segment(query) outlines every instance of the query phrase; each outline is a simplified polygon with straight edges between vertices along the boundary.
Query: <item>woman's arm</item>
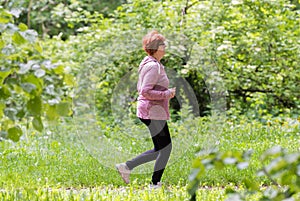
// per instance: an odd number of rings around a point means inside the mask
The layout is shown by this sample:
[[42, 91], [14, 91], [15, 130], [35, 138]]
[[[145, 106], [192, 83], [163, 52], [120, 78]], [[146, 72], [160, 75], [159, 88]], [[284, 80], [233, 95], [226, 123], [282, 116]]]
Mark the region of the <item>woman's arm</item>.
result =
[[171, 91], [167, 89], [167, 90], [162, 91], [156, 90], [154, 90], [155, 85], [157, 85], [157, 83], [159, 76], [158, 72], [159, 68], [156, 64], [152, 65], [146, 66], [141, 70], [146, 72], [140, 72], [143, 73], [141, 83], [140, 90], [140, 94], [144, 96], [146, 98], [150, 100], [157, 100], [170, 99], [172, 95]]

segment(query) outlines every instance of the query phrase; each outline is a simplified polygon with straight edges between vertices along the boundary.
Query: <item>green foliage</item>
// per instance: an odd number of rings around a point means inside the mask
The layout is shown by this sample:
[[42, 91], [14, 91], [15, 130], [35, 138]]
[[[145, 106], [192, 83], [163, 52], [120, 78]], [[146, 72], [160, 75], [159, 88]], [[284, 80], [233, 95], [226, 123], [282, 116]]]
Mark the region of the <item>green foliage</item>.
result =
[[265, 152], [262, 156], [262, 162], [270, 161], [268, 165], [267, 165], [259, 172], [259, 176], [266, 176], [270, 177], [276, 186], [273, 186], [265, 190], [261, 199], [262, 200], [276, 200], [291, 199], [295, 199], [295, 196], [299, 196], [300, 192], [300, 176], [299, 172], [300, 162], [300, 155], [298, 152], [290, 153], [286, 150], [278, 146], [270, 149]]
[[[209, 67], [215, 67], [220, 73], [228, 93], [227, 102], [228, 108], [232, 108], [236, 109], [241, 113], [247, 113], [249, 117], [259, 118], [263, 116], [274, 115], [293, 112], [297, 114], [299, 110], [299, 81], [299, 69], [296, 63], [300, 60], [299, 55], [300, 46], [297, 41], [300, 35], [299, 28], [299, 14], [292, 11], [286, 1], [235, 1], [224, 3], [221, 1], [211, 1], [210, 3], [206, 2], [201, 2], [190, 8], [189, 12], [186, 17], [185, 33], [205, 49], [205, 56], [203, 56], [203, 63]], [[192, 19], [188, 20], [190, 16]]]
[[[272, 147], [263, 153], [261, 160], [263, 164], [268, 163], [267, 165], [263, 166], [261, 170], [258, 171], [258, 176], [266, 176], [272, 181], [272, 185], [265, 188], [259, 183], [246, 177], [240, 178], [245, 186], [245, 190], [234, 190], [230, 187], [225, 191], [228, 196], [228, 200], [238, 201], [245, 200], [249, 200], [249, 196], [256, 194], [260, 196], [258, 200], [263, 201], [267, 200], [271, 201], [284, 200], [295, 200], [298, 195], [299, 198], [300, 192], [300, 177], [299, 173], [300, 159], [300, 155], [298, 152], [294, 153], [289, 153], [284, 149], [279, 146]], [[201, 154], [196, 159], [193, 164], [193, 170], [190, 176], [190, 183], [188, 187], [189, 194], [192, 196], [191, 200], [195, 200], [198, 187], [202, 177], [206, 171], [213, 168], [219, 170], [225, 168], [226, 166], [233, 165], [240, 169], [244, 169], [248, 167], [250, 156], [249, 151], [244, 153], [228, 151], [224, 153], [214, 151], [209, 153]]]
[[[46, 41], [48, 54], [72, 68], [73, 72], [76, 76], [81, 72], [81, 77], [89, 77], [88, 73], [93, 72], [96, 78], [89, 82], [98, 84], [96, 99], [100, 113], [110, 108], [110, 101], [114, 88], [120, 79], [128, 72], [136, 70], [140, 60], [146, 55], [141, 49], [141, 41], [143, 34], [152, 29], [157, 29], [165, 35], [169, 42], [166, 55], [163, 62], [167, 68], [176, 70], [178, 75], [184, 78], [191, 84], [198, 99], [201, 115], [207, 114], [215, 107], [227, 108], [230, 115], [234, 116], [245, 114], [249, 117], [265, 121], [270, 117], [286, 114], [296, 118], [299, 113], [299, 78], [300, 74], [298, 66], [300, 48], [298, 40], [300, 33], [298, 28], [299, 22], [299, 12], [294, 10], [294, 6], [283, 0], [275, 1], [238, 1], [224, 2], [219, 0], [211, 1], [200, 1], [186, 6], [185, 2], [179, 1], [167, 1], [161, 2], [146, 0], [142, 1], [131, 1], [118, 8], [109, 19], [97, 16], [85, 19], [89, 26], [83, 27], [78, 30], [80, 34], [71, 37], [64, 43], [57, 38]], [[219, 99], [226, 99], [226, 104], [218, 103]], [[185, 15], [182, 14], [182, 8], [186, 9]]]
[[[40, 43], [37, 39], [37, 34], [34, 30], [28, 29], [26, 25], [21, 23], [15, 26], [13, 15], [4, 9], [0, 9], [0, 27], [1, 31], [0, 40], [0, 56], [1, 60], [0, 75], [0, 117], [2, 137], [5, 137], [14, 141], [18, 141], [23, 132], [22, 125], [24, 125], [24, 120], [27, 120], [27, 123], [32, 122], [33, 127], [39, 131], [43, 131], [43, 125], [42, 118], [44, 115], [49, 116], [49, 108], [58, 105], [63, 101], [70, 102], [69, 93], [72, 86], [72, 82], [66, 82], [66, 79], [72, 78], [64, 73], [63, 66], [55, 63], [43, 56], [42, 48]], [[58, 107], [53, 113], [59, 114], [65, 108]]]
[[[72, 68], [72, 73], [78, 77], [78, 69], [82, 77], [88, 77], [92, 70], [98, 78], [88, 82], [97, 83], [96, 96], [97, 106], [101, 113], [110, 107], [110, 100], [112, 96], [112, 91], [120, 79], [128, 72], [136, 69], [141, 59], [145, 55], [141, 49], [141, 38], [148, 30], [157, 29], [165, 35], [170, 42], [167, 53], [163, 62], [167, 67], [175, 70], [191, 84], [198, 99], [201, 115], [207, 115], [215, 106], [216, 97], [220, 99], [226, 99], [226, 105], [219, 104], [223, 108], [229, 109], [228, 114], [235, 116], [242, 113], [250, 117], [265, 120], [271, 117], [286, 114], [296, 117], [299, 113], [299, 69], [297, 64], [299, 60], [300, 50], [298, 39], [300, 35], [298, 27], [299, 21], [299, 13], [297, 9], [297, 2], [281, 0], [277, 1], [223, 1], [219, 0], [207, 1], [184, 2], [179, 0], [173, 1], [131, 1], [119, 7], [106, 18], [102, 14], [101, 7], [106, 7], [106, 2], [84, 1], [63, 1], [49, 2], [45, 0], [33, 5], [28, 0], [20, 1], [3, 2], [2, 5], [9, 8], [22, 24], [20, 29], [29, 23], [27, 15], [31, 16], [31, 25], [39, 32], [43, 32], [52, 36], [59, 35], [52, 40], [46, 40], [44, 54]], [[25, 42], [19, 34], [15, 32], [13, 39], [18, 45]], [[65, 43], [59, 40], [70, 38]], [[114, 1], [109, 5], [120, 5]], [[76, 32], [76, 36], [69, 35]], [[171, 104], [176, 107], [176, 103]]]
[[[264, 150], [272, 145], [280, 145], [292, 151], [298, 151], [300, 96], [299, 91], [300, 72], [298, 65], [300, 59], [299, 3], [295, 1], [280, 0], [276, 1], [227, 1], [221, 0], [192, 2], [179, 0], [166, 1], [132, 0], [109, 13], [118, 6], [112, 5], [107, 12], [103, 9], [108, 1], [60, 1], [5, 0], [0, 3], [10, 11], [0, 9], [0, 137], [11, 139], [14, 143], [7, 141], [0, 144], [1, 188], [8, 186], [58, 187], [88, 187], [114, 183], [121, 185], [115, 171], [105, 167], [84, 151], [80, 141], [72, 135], [78, 132], [77, 127], [55, 131], [56, 138], [61, 134], [65, 138], [48, 140], [48, 134], [39, 135], [32, 132], [26, 141], [19, 141], [26, 127], [28, 133], [30, 123], [36, 131], [43, 131], [45, 126], [44, 115], [49, 120], [58, 120], [60, 116], [69, 116], [74, 109], [74, 114], [84, 118], [84, 129], [89, 131], [89, 136], [106, 138], [114, 146], [130, 152], [135, 147], [134, 153], [142, 151], [149, 141], [140, 142], [132, 136], [142, 134], [141, 126], [132, 121], [134, 104], [137, 67], [145, 54], [141, 48], [141, 39], [149, 30], [156, 29], [165, 35], [169, 43], [163, 62], [167, 68], [174, 70], [191, 84], [198, 99], [201, 115], [213, 114], [214, 110], [224, 109], [221, 99], [225, 98], [229, 115], [239, 121], [227, 121], [220, 124], [215, 117], [195, 118], [190, 114], [190, 107], [183, 107], [179, 114], [183, 119], [169, 123], [173, 139], [189, 139], [188, 149], [173, 151], [183, 155], [165, 171], [165, 181], [171, 186], [185, 186], [191, 160], [195, 151], [206, 146], [218, 146], [223, 153], [213, 152], [195, 160], [189, 188], [192, 195], [199, 195], [206, 200], [219, 200], [225, 198], [223, 189], [215, 191], [198, 189], [198, 185], [217, 186], [244, 185], [236, 190], [230, 186], [224, 192], [231, 195], [231, 200], [278, 200], [297, 196], [299, 192], [299, 153], [290, 154], [277, 147], [268, 151], [260, 158]], [[0, 198], [8, 200], [23, 199], [85, 199], [87, 194], [52, 193], [43, 190], [37, 191], [25, 190], [0, 191]], [[113, 188], [112, 192], [105, 188], [106, 194], [91, 194], [90, 199], [121, 199], [128, 195], [128, 200], [144, 198], [154, 200], [176, 200], [179, 193], [181, 200], [188, 197], [181, 190], [172, 193], [150, 194], [144, 191], [115, 194], [120, 188]], [[118, 113], [125, 120], [120, 126], [117, 118], [110, 116], [115, 106], [113, 100], [117, 88], [123, 80], [126, 114]], [[94, 121], [102, 130], [90, 131], [89, 121]], [[240, 152], [249, 148], [253, 149], [253, 157], [248, 160], [248, 155]], [[135, 175], [136, 179], [147, 180], [147, 175]], [[137, 183], [128, 188], [144, 187], [144, 183]], [[73, 77], [76, 77], [76, 90], [71, 93], [70, 87], [75, 85]], [[44, 34], [44, 41], [37, 40], [38, 33]], [[90, 112], [96, 112], [97, 117], [82, 115]], [[75, 109], [70, 104], [71, 96], [74, 100]], [[249, 121], [249, 117], [264, 122]], [[282, 114], [292, 117], [284, 120]], [[254, 174], [258, 170], [262, 170], [259, 175]], [[275, 121], [272, 116], [279, 116]], [[127, 83], [134, 84], [127, 87]], [[243, 118], [241, 113], [248, 117]]]
[[236, 165], [238, 169], [244, 169], [248, 166], [248, 162], [247, 161], [251, 154], [251, 151], [250, 151], [243, 153], [236, 151], [235, 152], [229, 151], [224, 153], [220, 153], [215, 150], [211, 150], [208, 154], [207, 151], [198, 153], [198, 157], [194, 160], [192, 167], [193, 168], [189, 178], [190, 182], [188, 187], [188, 191], [191, 196], [192, 196], [192, 200], [195, 200], [195, 196], [198, 189], [199, 184], [201, 180], [201, 177], [205, 174], [206, 170], [210, 169], [215, 168], [218, 170], [223, 169], [225, 166], [230, 165]]
[[17, 18], [17, 23], [24, 23], [30, 28], [35, 30], [44, 37], [57, 35], [62, 34], [64, 39], [68, 38], [69, 36], [77, 33], [77, 29], [83, 26], [87, 26], [89, 19], [94, 19], [94, 16], [102, 17], [103, 14], [106, 17], [124, 1], [120, 0], [100, 0], [102, 1], [94, 0], [57, 0], [59, 1], [43, 0], [36, 1], [30, 0], [11, 0], [9, 1], [1, 1], [0, 4], [6, 9], [14, 13], [18, 19]]
[[[180, 70], [186, 70], [187, 75], [192, 74], [195, 69], [199, 72], [198, 79], [201, 80], [209, 74], [213, 74], [215, 70], [220, 73], [220, 77], [228, 94], [226, 98], [228, 108], [232, 108], [236, 109], [241, 113], [246, 113], [249, 117], [258, 118], [272, 116], [276, 116], [282, 113], [293, 113], [297, 115], [299, 111], [299, 79], [300, 74], [298, 66], [300, 46], [298, 40], [300, 36], [299, 25], [299, 13], [292, 11], [293, 6], [288, 5], [286, 1], [234, 1], [225, 3], [221, 1], [200, 2], [187, 9], [182, 27], [172, 24], [173, 29], [168, 26], [172, 21], [162, 20], [164, 25], [161, 29], [167, 32], [174, 32], [180, 34], [184, 34], [191, 40], [196, 42], [202, 49], [199, 61], [195, 64], [192, 59], [188, 60], [186, 64], [181, 66]], [[196, 87], [195, 83], [191, 82], [196, 92], [205, 90], [210, 80], [206, 80], [206, 86], [204, 85], [202, 90]], [[147, 16], [156, 16], [152, 19], [164, 19], [154, 12]], [[136, 11], [135, 17], [138, 18], [140, 6], [131, 9]], [[149, 20], [145, 26], [150, 25], [158, 27], [155, 23]], [[156, 4], [157, 10], [165, 8]], [[212, 89], [208, 87], [209, 93], [213, 93]], [[187, 49], [193, 44], [187, 44]], [[210, 71], [206, 73], [207, 69], [215, 69]], [[153, 5], [144, 5], [149, 8]], [[171, 2], [173, 6], [178, 4]], [[206, 99], [200, 99], [199, 103]], [[144, 16], [146, 11], [142, 11]], [[181, 32], [176, 32], [180, 28]]]

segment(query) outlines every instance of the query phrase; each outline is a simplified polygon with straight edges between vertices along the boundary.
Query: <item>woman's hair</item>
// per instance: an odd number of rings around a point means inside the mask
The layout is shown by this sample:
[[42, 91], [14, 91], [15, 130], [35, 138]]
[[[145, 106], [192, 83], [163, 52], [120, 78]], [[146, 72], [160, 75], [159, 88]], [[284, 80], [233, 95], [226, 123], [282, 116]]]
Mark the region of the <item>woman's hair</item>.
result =
[[148, 54], [152, 56], [158, 49], [161, 44], [165, 41], [165, 37], [157, 32], [156, 30], [153, 30], [143, 37], [143, 48], [147, 53]]

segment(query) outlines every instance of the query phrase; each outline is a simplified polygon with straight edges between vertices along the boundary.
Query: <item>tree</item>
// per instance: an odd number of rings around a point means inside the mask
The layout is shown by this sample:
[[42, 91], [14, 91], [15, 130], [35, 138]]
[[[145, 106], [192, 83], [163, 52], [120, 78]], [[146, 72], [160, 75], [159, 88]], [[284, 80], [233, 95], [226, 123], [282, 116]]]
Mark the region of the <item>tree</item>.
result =
[[[87, 19], [90, 26], [80, 29], [81, 33], [64, 43], [67, 47], [66, 51], [76, 54], [72, 61], [76, 70], [83, 66], [93, 68], [99, 79], [98, 82], [100, 87], [97, 99], [99, 110], [106, 110], [110, 104], [111, 93], [117, 81], [127, 72], [138, 65], [138, 58], [142, 58], [144, 54], [141, 48], [139, 38], [149, 30], [156, 29], [169, 37], [170, 44], [164, 61], [165, 65], [177, 71], [178, 75], [187, 79], [195, 91], [203, 115], [210, 111], [212, 98], [220, 96], [226, 98], [227, 108], [230, 114], [245, 114], [252, 118], [259, 118], [263, 121], [271, 116], [277, 116], [282, 114], [299, 115], [299, 104], [299, 82], [300, 72], [297, 64], [300, 59], [300, 47], [298, 39], [300, 35], [299, 26], [299, 12], [295, 11], [295, 7], [286, 0], [272, 1], [226, 1], [222, 0], [206, 1], [182, 1], [178, 0], [158, 2], [148, 0], [138, 1], [134, 0], [123, 5], [111, 14], [111, 18], [95, 18]], [[68, 56], [56, 55], [63, 61], [70, 64]], [[212, 85], [220, 81], [220, 90]]]
[[299, 16], [298, 12], [293, 11], [294, 6], [285, 1], [211, 1], [210, 3], [198, 1], [198, 3], [189, 8], [189, 12], [185, 18], [185, 33], [205, 49], [205, 55], [202, 56], [204, 65], [210, 66], [216, 68], [221, 74], [228, 92], [227, 101], [228, 108], [232, 108], [244, 114], [257, 118], [270, 114], [276, 116], [282, 113], [299, 113], [299, 81], [300, 73], [296, 63], [300, 61], [299, 54], [300, 47], [298, 40], [300, 36], [299, 27]]
[[121, 0], [100, 0], [102, 1], [94, 0], [60, 0], [56, 1], [50, 0], [41, 0], [37, 1], [29, 0], [13, 0], [9, 1], [2, 1], [0, 5], [1, 5], [6, 9], [19, 15], [18, 19], [16, 19], [16, 23], [22, 23], [26, 24], [30, 28], [36, 30], [41, 36], [45, 37], [49, 36], [51, 37], [62, 33], [62, 38], [65, 39], [69, 37], [69, 35], [77, 34], [77, 29], [84, 26], [88, 26], [87, 19], [95, 15], [108, 17], [111, 12], [124, 2]]
[[66, 116], [70, 114], [70, 90], [73, 84], [72, 76], [66, 73], [63, 66], [48, 59], [43, 56], [43, 48], [37, 39], [38, 35], [34, 30], [28, 29], [26, 25], [22, 23], [18, 25], [14, 25], [14, 18], [13, 14], [3, 9], [0, 9], [0, 27], [1, 31], [0, 40], [0, 99], [0, 127], [1, 137], [10, 139], [14, 141], [18, 141], [22, 134], [24, 129], [24, 122], [27, 122], [27, 129], [30, 122], [37, 131], [42, 131], [44, 126], [43, 121], [44, 116], [51, 120], [55, 120], [60, 116]]

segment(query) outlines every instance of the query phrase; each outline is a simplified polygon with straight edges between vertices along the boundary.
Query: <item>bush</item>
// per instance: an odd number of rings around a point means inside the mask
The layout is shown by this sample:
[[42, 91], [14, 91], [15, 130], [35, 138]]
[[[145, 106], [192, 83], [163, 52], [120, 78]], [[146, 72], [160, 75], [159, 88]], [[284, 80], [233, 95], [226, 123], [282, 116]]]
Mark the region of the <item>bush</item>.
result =
[[[83, 74], [89, 71], [98, 78], [92, 81], [97, 87], [92, 90], [97, 92], [97, 106], [101, 113], [109, 108], [112, 91], [120, 79], [131, 70], [136, 71], [140, 61], [145, 55], [141, 49], [141, 41], [143, 34], [152, 29], [157, 29], [169, 38], [168, 53], [163, 61], [166, 67], [175, 70], [178, 75], [186, 79], [192, 87], [197, 98], [201, 115], [209, 114], [212, 109], [227, 109], [230, 115], [246, 114], [249, 118], [267, 118], [283, 114], [295, 117], [299, 116], [299, 77], [300, 73], [297, 64], [300, 48], [298, 40], [300, 34], [297, 23], [299, 19], [299, 13], [293, 9], [294, 7], [284, 0], [267, 2], [253, 1], [235, 1], [224, 3], [218, 0], [207, 2], [199, 2], [187, 6], [180, 1], [171, 1], [157, 2], [146, 0], [144, 1], [133, 1], [120, 7], [112, 14], [112, 18], [97, 18], [96, 24], [89, 20], [90, 27], [81, 27], [79, 35], [71, 37], [65, 44], [60, 41], [46, 41], [50, 45], [49, 50], [54, 57], [58, 57], [60, 61], [71, 65], [75, 75], [81, 70]], [[58, 45], [64, 48], [64, 55], [54, 52]], [[186, 8], [186, 13], [182, 15], [182, 8]]]
[[38, 34], [33, 30], [28, 29], [26, 25], [22, 23], [15, 25], [13, 15], [4, 9], [0, 9], [0, 27], [1, 31], [0, 40], [1, 59], [0, 64], [0, 119], [1, 125], [0, 130], [1, 134], [0, 138], [8, 138], [14, 141], [18, 141], [24, 130], [21, 126], [26, 125], [27, 129], [31, 123], [36, 130], [42, 131], [44, 126], [42, 120], [44, 116], [51, 120], [56, 119], [60, 116], [67, 116], [71, 114], [70, 101], [70, 88], [73, 84], [73, 80], [72, 76], [66, 73], [62, 65], [53, 62], [49, 59], [43, 56], [43, 48], [40, 42], [37, 38]]
[[[265, 151], [261, 158], [262, 163], [270, 162], [268, 164], [262, 167], [262, 169], [258, 170], [258, 176], [267, 176], [273, 183], [269, 186], [263, 186], [254, 180], [246, 177], [240, 179], [243, 183], [245, 190], [235, 190], [230, 187], [226, 189], [226, 193], [228, 196], [228, 201], [234, 201], [249, 200], [250, 196], [257, 194], [260, 201], [269, 200], [269, 201], [284, 200], [295, 200], [299, 199], [300, 193], [300, 177], [299, 173], [300, 159], [300, 155], [298, 152], [294, 153], [290, 153], [283, 149], [279, 146], [275, 146]], [[239, 169], [245, 169], [248, 167], [250, 156], [252, 151], [250, 150], [243, 153], [237, 151], [235, 152], [229, 151], [221, 153], [214, 150], [207, 154], [203, 154], [197, 157], [193, 164], [193, 170], [190, 176], [190, 183], [188, 187], [188, 190], [191, 196], [191, 200], [195, 200], [198, 187], [202, 175], [209, 169], [215, 168], [219, 170], [231, 165], [235, 166]]]

